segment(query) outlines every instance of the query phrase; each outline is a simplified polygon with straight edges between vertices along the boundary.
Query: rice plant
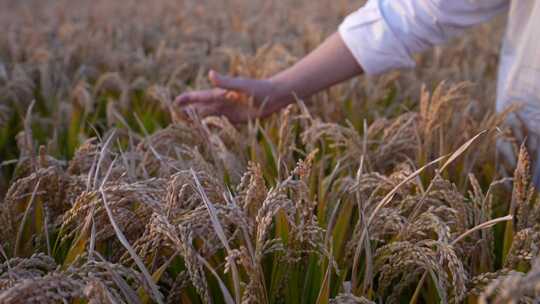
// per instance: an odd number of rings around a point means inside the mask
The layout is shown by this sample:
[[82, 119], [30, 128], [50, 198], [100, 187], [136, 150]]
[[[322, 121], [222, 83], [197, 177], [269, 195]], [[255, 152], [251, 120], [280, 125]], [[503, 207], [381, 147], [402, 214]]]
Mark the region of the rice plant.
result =
[[[382, 77], [357, 79], [306, 100], [301, 100], [269, 118], [236, 126], [223, 117], [181, 119], [171, 104], [176, 93], [210, 86], [204, 76], [209, 67], [247, 76], [264, 77], [288, 65], [318, 44], [358, 2], [348, 1], [285, 2], [240, 0], [169, 1], [32, 1], [3, 1], [0, 8], [0, 91], [0, 303], [512, 303], [537, 301], [540, 264], [538, 257], [540, 202], [530, 178], [531, 160], [525, 148], [504, 125], [505, 117], [515, 109], [494, 114], [495, 72], [500, 20], [481, 28], [444, 50], [438, 49], [418, 57], [419, 69], [414, 72], [396, 72]], [[513, 162], [496, 156], [496, 143], [507, 142], [517, 157]], [[465, 54], [482, 53], [481, 62]]]

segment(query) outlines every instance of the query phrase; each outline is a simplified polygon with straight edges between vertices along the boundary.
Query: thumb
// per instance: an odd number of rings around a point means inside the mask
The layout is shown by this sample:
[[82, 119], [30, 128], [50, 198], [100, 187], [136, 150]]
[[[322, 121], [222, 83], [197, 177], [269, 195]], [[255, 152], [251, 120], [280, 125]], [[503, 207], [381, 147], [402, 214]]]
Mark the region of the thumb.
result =
[[235, 77], [224, 76], [219, 74], [213, 70], [211, 70], [208, 76], [211, 83], [215, 86], [222, 89], [240, 91], [246, 92], [249, 91], [249, 80], [241, 78]]

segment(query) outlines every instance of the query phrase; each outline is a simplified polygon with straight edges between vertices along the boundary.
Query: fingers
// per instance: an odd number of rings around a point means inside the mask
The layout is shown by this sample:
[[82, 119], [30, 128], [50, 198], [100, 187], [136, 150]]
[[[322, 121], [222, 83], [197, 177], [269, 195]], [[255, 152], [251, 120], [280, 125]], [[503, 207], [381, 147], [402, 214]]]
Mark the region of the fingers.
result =
[[184, 107], [189, 105], [202, 103], [204, 104], [216, 101], [224, 96], [225, 92], [221, 90], [211, 90], [209, 91], [199, 91], [184, 93], [177, 97], [175, 101], [175, 105], [180, 107]]
[[211, 83], [215, 86], [219, 88], [230, 90], [242, 91], [246, 93], [251, 93], [253, 84], [252, 80], [236, 77], [232, 77], [221, 75], [211, 69], [208, 76]]
[[224, 99], [231, 100], [240, 100], [243, 94], [239, 94], [239, 92], [244, 93], [248, 96], [252, 95], [258, 86], [255, 80], [233, 77], [223, 76], [212, 70], [209, 73], [209, 79], [213, 85], [217, 87], [217, 88], [213, 90], [189, 92], [181, 95], [176, 98], [175, 103], [176, 106], [186, 106], [192, 104], [206, 103], [219, 101], [223, 101]]
[[204, 95], [208, 95], [204, 92], [189, 92], [180, 95], [176, 98], [175, 103], [176, 106], [180, 106], [181, 107], [200, 102], [204, 100]]
[[173, 113], [176, 120], [190, 120], [192, 113], [196, 113], [198, 116], [205, 117], [210, 115], [214, 115], [218, 113], [219, 106], [226, 98], [227, 91], [220, 89], [212, 89], [212, 90], [188, 92], [180, 95], [175, 99], [174, 104]]
[[203, 117], [215, 115], [224, 115], [233, 121], [244, 120], [238, 117], [243, 116], [245, 111], [248, 110], [250, 105], [246, 104], [250, 99], [251, 94], [248, 92], [256, 91], [258, 85], [256, 80], [229, 77], [220, 75], [214, 71], [210, 71], [209, 78], [212, 83], [216, 88], [210, 90], [189, 92], [182, 94], [176, 98], [174, 103], [175, 107], [175, 111], [185, 114], [193, 111]]
[[196, 103], [186, 105], [182, 106], [173, 108], [172, 115], [173, 113], [173, 118], [177, 121], [191, 121], [196, 116], [201, 117], [205, 117], [214, 114], [215, 110], [212, 104]]

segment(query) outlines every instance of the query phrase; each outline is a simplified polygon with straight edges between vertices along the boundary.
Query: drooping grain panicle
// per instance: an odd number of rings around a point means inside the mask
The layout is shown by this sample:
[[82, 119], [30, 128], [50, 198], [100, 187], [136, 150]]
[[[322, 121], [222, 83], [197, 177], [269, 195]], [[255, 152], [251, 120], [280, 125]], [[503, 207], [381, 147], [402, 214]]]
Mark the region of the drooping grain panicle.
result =
[[510, 207], [510, 213], [515, 215], [516, 231], [520, 230], [531, 225], [529, 220], [533, 214], [533, 206], [534, 202], [533, 197], [535, 193], [535, 189], [531, 182], [530, 159], [525, 144], [522, 144], [519, 153], [517, 166], [514, 175], [514, 186], [512, 194], [512, 201]]
[[363, 297], [359, 297], [355, 296], [352, 294], [339, 294], [338, 296], [332, 299], [331, 299], [329, 303], [334, 304], [372, 304], [376, 302], [372, 301], [371, 301]]
[[43, 254], [35, 254], [30, 257], [25, 259], [23, 258], [13, 258], [4, 262], [4, 263], [0, 265], [0, 291], [10, 288], [19, 280], [29, 280], [42, 277], [56, 268], [56, 264], [52, 258]]
[[479, 299], [479, 303], [506, 303], [529, 302], [533, 302], [540, 297], [538, 286], [540, 277], [538, 272], [539, 268], [538, 260], [535, 260], [531, 269], [528, 273], [516, 272], [511, 272], [505, 275], [501, 275], [496, 279], [492, 280], [481, 295]]
[[0, 302], [12, 304], [25, 303], [68, 302], [83, 298], [82, 290], [84, 286], [82, 282], [64, 276], [60, 274], [56, 274], [52, 273], [40, 278], [24, 281], [5, 291], [0, 296]]
[[[531, 187], [528, 161], [523, 149], [515, 175], [513, 199], [504, 187], [509, 179], [498, 180], [494, 146], [502, 140], [517, 143], [503, 123], [514, 108], [495, 115], [493, 108], [500, 31], [488, 24], [446, 48], [418, 55], [416, 71], [395, 71], [379, 77], [360, 77], [292, 105], [269, 117], [234, 126], [226, 117], [202, 117], [194, 110], [185, 118], [174, 115], [184, 110], [172, 101], [179, 94], [211, 88], [207, 75], [210, 68], [235, 76], [265, 80], [314, 49], [359, 2], [351, 0], [282, 2], [255, 0], [156, 1], [151, 4], [133, 2], [59, 0], [55, 3], [32, 0], [0, 2], [0, 147], [0, 303], [32, 302], [147, 303], [161, 298], [168, 303], [326, 303], [475, 302], [474, 295], [491, 302], [532, 301], [538, 296], [534, 291], [540, 207]], [[445, 172], [428, 168], [418, 173], [425, 164], [443, 165]], [[509, 208], [515, 222], [500, 226]], [[435, 160], [445, 155], [454, 155], [444, 164]]]

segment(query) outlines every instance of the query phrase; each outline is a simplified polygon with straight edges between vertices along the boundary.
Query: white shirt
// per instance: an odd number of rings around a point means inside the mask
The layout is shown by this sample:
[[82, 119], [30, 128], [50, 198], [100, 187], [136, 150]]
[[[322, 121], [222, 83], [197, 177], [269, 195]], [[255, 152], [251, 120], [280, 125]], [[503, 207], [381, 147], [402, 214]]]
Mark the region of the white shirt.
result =
[[444, 42], [460, 33], [465, 29], [488, 20], [501, 13], [508, 13], [508, 23], [500, 61], [496, 108], [500, 112], [514, 102], [523, 105], [519, 112], [519, 119], [525, 123], [530, 130], [540, 136], [540, 0], [369, 0], [367, 4], [346, 18], [339, 28], [340, 35], [366, 74], [378, 74], [394, 68], [411, 68], [416, 65], [411, 55]]

